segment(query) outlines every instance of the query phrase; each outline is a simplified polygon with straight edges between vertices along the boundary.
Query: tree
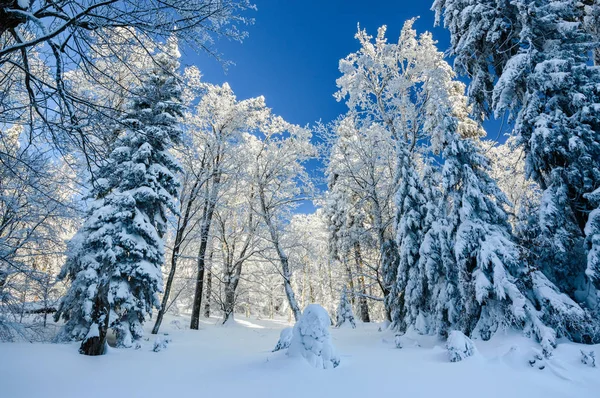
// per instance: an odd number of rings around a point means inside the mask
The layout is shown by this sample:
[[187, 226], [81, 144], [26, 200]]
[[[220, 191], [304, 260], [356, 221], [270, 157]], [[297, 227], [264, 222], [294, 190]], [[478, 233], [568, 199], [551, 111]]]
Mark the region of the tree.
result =
[[[104, 135], [85, 127], [100, 115], [106, 118], [116, 117], [114, 110], [103, 107], [104, 98], [79, 92], [64, 76], [76, 68], [91, 81], [102, 82], [94, 79], [100, 75], [113, 88], [105, 86], [109, 91], [116, 86], [118, 76], [109, 77], [96, 61], [97, 45], [110, 42], [114, 36], [127, 31], [126, 40], [131, 45], [150, 43], [165, 39], [173, 34], [182, 41], [217, 56], [211, 46], [215, 35], [242, 41], [246, 34], [237, 27], [252, 22], [240, 14], [253, 7], [247, 0], [235, 1], [194, 0], [183, 3], [172, 0], [149, 1], [127, 0], [84, 0], [74, 3], [69, 0], [60, 0], [49, 3], [21, 0], [0, 2], [0, 15], [3, 22], [0, 32], [0, 66], [6, 74], [5, 78], [16, 83], [10, 88], [20, 90], [19, 107], [32, 110], [36, 120], [32, 126], [45, 141], [67, 153], [74, 149], [85, 156], [90, 173], [95, 171], [96, 150]], [[127, 67], [128, 57], [123, 57], [122, 46], [104, 47], [105, 54], [119, 65]], [[0, 123], [12, 122], [10, 112], [0, 114]], [[124, 115], [118, 115], [113, 121], [118, 122]]]
[[[487, 340], [500, 328], [515, 327], [534, 334], [541, 343], [546, 355], [550, 354], [556, 343], [556, 336], [568, 334], [566, 325], [581, 330], [586, 328], [586, 316], [579, 306], [566, 296], [556, 294], [556, 290], [544, 276], [520, 260], [520, 253], [514, 240], [508, 218], [504, 210], [508, 200], [488, 173], [489, 167], [488, 159], [482, 154], [481, 146], [471, 138], [464, 138], [459, 135], [460, 114], [452, 110], [457, 102], [450, 90], [438, 92], [428, 115], [438, 126], [433, 135], [442, 150], [441, 195], [437, 212], [438, 219], [426, 234], [420, 252], [426, 277], [425, 289], [429, 302], [423, 303], [422, 296], [406, 296], [405, 304], [409, 309], [414, 307], [432, 311], [429, 316], [423, 316], [417, 327], [445, 335], [451, 330], [458, 330], [468, 336], [475, 335]], [[454, 74], [449, 67], [437, 76], [441, 83], [445, 81], [447, 87], [455, 86], [452, 81]], [[556, 313], [561, 319], [557, 322]]]
[[287, 123], [279, 117], [272, 117], [262, 126], [260, 131], [264, 138], [260, 139], [254, 136], [248, 136], [251, 159], [251, 175], [256, 197], [256, 206], [253, 210], [257, 213], [267, 231], [268, 240], [272, 246], [279, 264], [286, 294], [290, 308], [296, 320], [300, 318], [301, 312], [292, 288], [289, 258], [282, 244], [285, 221], [290, 218], [290, 211], [300, 202], [311, 197], [312, 184], [304, 167], [305, 162], [316, 155], [316, 151], [310, 141], [311, 133], [308, 129]]
[[164, 315], [169, 309], [169, 299], [177, 269], [179, 258], [184, 250], [192, 235], [194, 227], [197, 225], [199, 219], [198, 214], [200, 211], [198, 200], [203, 186], [202, 181], [198, 179], [195, 175], [184, 168], [184, 175], [182, 181], [182, 187], [180, 191], [179, 203], [179, 207], [177, 215], [177, 221], [171, 254], [169, 274], [165, 285], [160, 308], [151, 334], [157, 334], [161, 326]]
[[[458, 89], [453, 85], [441, 87], [438, 75], [444, 73], [443, 56], [436, 48], [431, 34], [427, 32], [419, 36], [413, 28], [414, 20], [409, 20], [404, 25], [397, 43], [389, 43], [385, 37], [386, 27], [380, 27], [375, 40], [360, 28], [356, 36], [361, 46], [359, 51], [351, 54], [340, 62], [341, 77], [337, 80], [339, 91], [335, 94], [338, 101], [345, 99], [349, 110], [342, 123], [351, 125], [355, 136], [373, 136], [378, 138], [371, 138], [377, 155], [370, 159], [389, 159], [390, 155], [383, 154], [392, 149], [393, 159], [388, 165], [392, 171], [385, 190], [378, 190], [369, 179], [359, 182], [364, 200], [370, 202], [369, 210], [380, 254], [379, 272], [384, 272], [385, 283], [382, 288], [387, 312], [391, 314], [391, 306], [395, 299], [389, 294], [398, 294], [399, 290], [395, 288], [396, 268], [397, 257], [394, 250], [390, 250], [390, 241], [396, 237], [394, 221], [402, 218], [403, 214], [394, 214], [392, 201], [399, 187], [401, 165], [405, 156], [410, 156], [419, 151], [420, 142], [431, 140], [433, 146], [440, 145], [434, 141], [437, 120], [428, 117], [434, 104], [435, 92], [441, 90], [454, 92]], [[474, 137], [482, 135], [483, 131], [477, 124], [465, 118], [460, 125], [461, 134]], [[467, 113], [468, 107], [464, 98], [457, 97], [458, 101], [452, 112]], [[373, 174], [379, 185], [382, 180], [379, 173], [372, 173], [372, 167], [363, 172]], [[391, 216], [384, 219], [382, 206], [386, 206]], [[386, 203], [379, 199], [379, 195], [388, 199]]]
[[473, 76], [469, 94], [477, 109], [495, 112], [496, 116], [508, 111], [513, 115], [515, 122], [514, 133], [526, 156], [526, 174], [536, 182], [543, 191], [538, 220], [541, 238], [536, 242], [542, 249], [535, 265], [561, 291], [588, 307], [595, 307], [596, 294], [586, 273], [586, 252], [594, 251], [589, 236], [586, 243], [586, 227], [596, 207], [592, 194], [600, 184], [599, 119], [593, 109], [600, 100], [597, 83], [600, 78], [600, 71], [591, 65], [590, 55], [597, 46], [585, 24], [593, 13], [589, 5], [571, 0], [557, 0], [540, 2], [508, 1], [438, 0], [433, 4], [439, 19], [443, 15], [452, 36], [452, 51], [459, 71]]
[[259, 128], [269, 116], [270, 110], [266, 107], [263, 96], [239, 101], [228, 84], [220, 86], [206, 84], [202, 85], [203, 95], [194, 112], [188, 119], [193, 148], [191, 161], [196, 163], [195, 169], [192, 169], [202, 186], [200, 219], [196, 237], [199, 242], [197, 257], [197, 273], [190, 329], [198, 329], [200, 317], [207, 249], [215, 210], [228, 185], [236, 182], [240, 170], [236, 162], [241, 153], [240, 146], [244, 139], [243, 134]]
[[[420, 177], [417, 173], [415, 163], [410, 154], [404, 154], [401, 159], [400, 172], [400, 185], [396, 197], [396, 203], [398, 215], [397, 226], [398, 258], [397, 269], [395, 273], [395, 279], [392, 284], [393, 288], [391, 296], [396, 302], [390, 303], [392, 327], [405, 332], [407, 324], [415, 324], [420, 308], [413, 303], [424, 296], [423, 287], [426, 276], [420, 272], [419, 263], [419, 252], [426, 229], [425, 221], [426, 211], [425, 205], [426, 201]], [[413, 306], [405, 305], [405, 296], [409, 296]]]
[[70, 176], [64, 163], [53, 158], [53, 153], [46, 148], [40, 148], [27, 142], [26, 129], [20, 126], [0, 130], [0, 304], [2, 308], [0, 319], [0, 340], [11, 340], [24, 313], [31, 310], [29, 302], [37, 295], [43, 298], [45, 308], [51, 307], [49, 300], [54, 298], [56, 291], [52, 287], [52, 275], [62, 258], [61, 254], [64, 250], [64, 237], [68, 234], [77, 210], [70, 198], [74, 191]]
[[318, 209], [312, 214], [294, 214], [285, 230], [282, 242], [285, 250], [289, 255], [290, 268], [295, 277], [292, 282], [294, 290], [298, 295], [299, 306], [303, 308], [310, 303], [319, 303], [331, 313], [335, 312], [337, 304], [339, 287], [344, 283], [339, 279], [345, 275], [340, 268], [340, 262], [332, 261], [327, 240], [327, 228], [325, 219], [322, 209]]
[[[356, 275], [357, 283], [353, 293], [359, 301], [359, 314], [363, 322], [370, 322], [367, 295], [367, 280], [374, 280], [380, 287], [385, 298], [388, 294], [389, 286], [382, 276], [384, 267], [380, 269], [379, 263], [388, 264], [383, 257], [376, 259], [377, 266], [369, 268], [365, 259], [368, 250], [375, 245], [377, 256], [383, 256], [380, 242], [389, 241], [394, 218], [393, 211], [393, 200], [395, 193], [394, 177], [395, 173], [395, 150], [393, 141], [387, 131], [378, 125], [374, 125], [367, 128], [359, 128], [359, 122], [351, 117], [346, 117], [339, 120], [323, 135], [329, 147], [327, 171], [329, 182], [329, 191], [324, 205], [331, 221], [330, 241], [333, 250], [332, 255], [339, 261], [346, 262], [348, 269], [355, 263], [355, 271], [350, 273], [349, 283]], [[371, 222], [380, 227], [370, 228]]]
[[307, 360], [313, 367], [325, 369], [335, 368], [339, 365], [340, 359], [333, 345], [330, 333], [329, 334], [330, 317], [326, 310], [318, 304], [310, 304], [305, 309], [301, 317], [295, 325], [292, 332], [292, 337], [288, 351], [288, 355], [292, 357], [297, 357], [301, 356]]
[[[233, 319], [237, 296], [236, 294], [242, 273], [244, 263], [262, 250], [259, 244], [260, 239], [258, 232], [259, 223], [253, 209], [254, 196], [252, 187], [247, 174], [239, 173], [240, 178], [236, 179], [226, 197], [221, 208], [216, 211], [216, 224], [215, 243], [220, 249], [220, 257], [223, 274], [222, 280], [224, 292], [224, 299], [222, 304], [223, 316], [223, 325]], [[241, 157], [239, 166], [244, 168], [247, 158]]]
[[350, 304], [347, 297], [347, 291], [346, 287], [344, 287], [341, 294], [339, 304], [336, 313], [336, 327], [340, 327], [348, 322], [353, 329], [356, 328], [355, 318]]
[[106, 336], [109, 328], [116, 330], [118, 346], [132, 346], [132, 340], [142, 336], [142, 326], [147, 314], [160, 305], [158, 294], [162, 289], [161, 267], [164, 261], [164, 236], [166, 232], [167, 211], [178, 212], [175, 203], [179, 185], [176, 175], [182, 168], [169, 152], [173, 145], [180, 143], [182, 132], [177, 123], [183, 115], [182, 90], [177, 72], [179, 64], [175, 58], [175, 50], [173, 42], [170, 54], [163, 53], [157, 56], [157, 64], [151, 71], [133, 99], [127, 117], [123, 122], [125, 130], [120, 136], [108, 162], [99, 172], [100, 177], [92, 194], [95, 199], [90, 207], [86, 222], [71, 242], [69, 256], [59, 277], [71, 280], [72, 284], [56, 315], [57, 320], [62, 317], [66, 322], [62, 333], [65, 338], [84, 339], [79, 352], [86, 355], [101, 355], [105, 352]]

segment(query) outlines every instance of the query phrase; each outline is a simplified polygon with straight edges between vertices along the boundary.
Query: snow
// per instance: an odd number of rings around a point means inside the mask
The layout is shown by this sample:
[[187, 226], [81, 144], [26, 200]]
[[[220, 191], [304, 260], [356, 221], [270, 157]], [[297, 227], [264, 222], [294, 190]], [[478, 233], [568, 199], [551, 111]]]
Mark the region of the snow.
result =
[[284, 351], [270, 353], [282, 328], [291, 326], [282, 320], [258, 320], [235, 315], [242, 323], [234, 322], [226, 327], [219, 326], [220, 318], [202, 319], [200, 331], [177, 329], [175, 321], [187, 326], [189, 318], [166, 316], [163, 332], [172, 340], [167, 349], [156, 353], [152, 351], [155, 337], [147, 333], [140, 349], [109, 349], [108, 354], [100, 357], [87, 357], [77, 353], [79, 344], [48, 344], [0, 343], [0, 379], [3, 397], [88, 398], [119, 396], [152, 398], [190, 396], [303, 398], [310, 397], [364, 397], [379, 396], [487, 398], [556, 397], [596, 397], [600, 388], [600, 369], [581, 364], [581, 351], [600, 353], [600, 345], [584, 346], [571, 343], [560, 343], [543, 371], [528, 364], [539, 345], [519, 334], [497, 335], [488, 342], [474, 340], [480, 355], [457, 363], [449, 362], [444, 342], [432, 337], [418, 336], [418, 344], [405, 344], [403, 349], [396, 349], [392, 332], [377, 332], [379, 324], [357, 324], [357, 329], [332, 329], [331, 335], [342, 360], [337, 369], [315, 369], [303, 360], [291, 361]]
[[293, 329], [292, 327], [288, 327], [281, 330], [279, 339], [273, 351], [274, 352], [284, 349], [286, 349], [290, 346], [293, 334]]
[[446, 343], [446, 347], [448, 351], [448, 357], [451, 362], [459, 362], [469, 357], [477, 355], [477, 350], [472, 340], [459, 331], [453, 330], [449, 335]]
[[323, 307], [317, 304], [310, 304], [305, 309], [302, 315], [294, 327], [292, 333], [292, 339], [288, 351], [288, 355], [292, 357], [303, 357], [313, 366], [317, 368], [329, 369], [337, 367], [340, 363], [340, 359], [332, 342], [329, 327], [331, 320], [329, 315]]

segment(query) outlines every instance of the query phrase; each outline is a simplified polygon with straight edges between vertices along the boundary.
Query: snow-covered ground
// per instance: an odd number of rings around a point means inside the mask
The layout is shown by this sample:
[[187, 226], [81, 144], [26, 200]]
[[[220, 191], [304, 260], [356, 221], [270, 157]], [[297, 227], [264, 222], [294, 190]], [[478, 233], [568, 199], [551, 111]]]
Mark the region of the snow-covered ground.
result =
[[[152, 352], [155, 336], [148, 334], [140, 349], [111, 349], [107, 355], [100, 357], [86, 357], [77, 353], [78, 344], [48, 344], [0, 343], [0, 394], [3, 398], [70, 397], [84, 398], [105, 397], [234, 397], [238, 398], [261, 397], [452, 397], [468, 398], [571, 397], [600, 397], [600, 363], [594, 368], [582, 364], [580, 349], [593, 350], [600, 356], [600, 346], [582, 346], [564, 342], [560, 344], [551, 360], [531, 366], [528, 362], [538, 347], [535, 343], [518, 335], [497, 337], [489, 342], [476, 341], [478, 355], [457, 363], [450, 363], [443, 343], [430, 338], [404, 339], [402, 349], [395, 348], [393, 334], [377, 332], [378, 324], [359, 324], [357, 329], [333, 329], [331, 333], [342, 362], [336, 369], [314, 369], [302, 358], [288, 358], [284, 352], [270, 352], [277, 342], [280, 330], [289, 325], [284, 321], [260, 320], [238, 317], [236, 324], [225, 326], [216, 325], [218, 319], [204, 320], [199, 331], [186, 330], [188, 318], [166, 318], [163, 331], [173, 340], [164, 351]], [[180, 321], [181, 326], [179, 330], [172, 320]]]

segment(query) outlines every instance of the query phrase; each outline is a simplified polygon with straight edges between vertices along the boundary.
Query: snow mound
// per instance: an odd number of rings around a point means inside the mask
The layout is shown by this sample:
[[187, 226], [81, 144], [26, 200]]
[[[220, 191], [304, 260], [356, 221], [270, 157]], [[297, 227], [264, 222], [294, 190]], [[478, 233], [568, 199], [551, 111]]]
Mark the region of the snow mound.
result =
[[293, 333], [293, 329], [292, 327], [289, 327], [285, 328], [281, 331], [279, 339], [276, 346], [275, 347], [272, 351], [273, 352], [279, 351], [280, 350], [289, 348], [289, 347], [291, 343]]
[[450, 333], [447, 340], [446, 345], [447, 350], [449, 358], [451, 362], [458, 362], [477, 354], [477, 350], [472, 340], [465, 335], [461, 332], [455, 330]]
[[288, 350], [288, 355], [292, 357], [304, 357], [313, 367], [326, 369], [333, 368], [339, 366], [340, 360], [333, 345], [329, 330], [330, 318], [326, 310], [321, 306], [317, 304], [310, 304], [305, 309], [301, 317], [293, 328], [291, 344]]

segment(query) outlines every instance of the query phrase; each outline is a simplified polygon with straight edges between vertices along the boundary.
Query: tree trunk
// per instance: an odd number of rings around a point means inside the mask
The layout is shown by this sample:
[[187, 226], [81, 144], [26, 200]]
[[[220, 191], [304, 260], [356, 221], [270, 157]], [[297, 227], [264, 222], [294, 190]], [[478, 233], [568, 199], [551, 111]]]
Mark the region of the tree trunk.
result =
[[165, 288], [161, 304], [161, 307], [158, 312], [156, 321], [151, 333], [153, 334], [157, 334], [161, 325], [166, 310], [176, 271], [178, 259], [185, 231], [187, 228], [189, 222], [192, 205], [197, 196], [198, 190], [198, 180], [196, 180], [190, 192], [190, 195], [187, 201], [186, 208], [183, 219], [179, 218], [178, 228], [176, 234], [173, 250], [171, 256], [171, 266]]
[[259, 196], [261, 205], [262, 215], [269, 231], [274, 248], [279, 258], [282, 269], [282, 275], [284, 282], [284, 288], [293, 316], [297, 322], [302, 313], [297, 303], [290, 280], [291, 276], [288, 257], [285, 254], [280, 246], [279, 237], [274, 227], [265, 202], [264, 193], [261, 191]]
[[366, 295], [366, 285], [363, 270], [363, 263], [360, 246], [359, 242], [355, 242], [354, 246], [356, 267], [357, 269], [358, 282], [360, 291], [360, 295], [358, 299], [360, 311], [360, 317], [361, 321], [366, 323], [370, 322], [368, 303]]
[[110, 305], [108, 301], [108, 294], [110, 286], [110, 277], [108, 272], [103, 272], [103, 280], [99, 287], [94, 301], [94, 305], [92, 315], [92, 323], [90, 330], [80, 346], [79, 353], [85, 355], [96, 356], [105, 354], [107, 344], [106, 340], [109, 324]]
[[196, 285], [192, 311], [190, 328], [194, 330], [198, 330], [201, 309], [203, 290], [204, 275], [206, 263], [205, 262], [206, 253], [208, 245], [210, 229], [217, 199], [218, 189], [220, 182], [220, 175], [217, 175], [210, 195], [205, 202], [203, 214], [203, 220], [200, 232], [200, 247], [198, 252], [197, 263], [198, 271], [196, 281]]
[[348, 282], [351, 293], [350, 300], [352, 305], [354, 306], [356, 301], [356, 292], [353, 277], [351, 268], [346, 259], [343, 260], [344, 268], [346, 269], [348, 276]]
[[233, 320], [234, 315], [235, 297], [235, 291], [231, 283], [227, 283], [225, 287], [225, 296], [224, 305], [223, 324], [227, 323], [228, 321]]
[[[231, 268], [233, 272], [229, 272], [225, 277], [225, 294], [224, 313], [223, 324], [230, 320], [234, 318], [236, 291], [239, 284], [242, 268], [243, 260], [239, 259]], [[244, 255], [245, 249], [243, 250], [242, 256]]]
[[210, 269], [208, 269], [206, 275], [206, 282], [205, 280], [206, 288], [205, 298], [204, 311], [204, 317], [209, 319], [210, 315], [211, 297], [212, 291], [211, 293], [212, 287], [212, 273]]
[[196, 281], [196, 285], [192, 311], [190, 328], [194, 330], [199, 330], [199, 322], [203, 291], [203, 287], [205, 268], [205, 264], [206, 242], [202, 241], [200, 247], [197, 260], [197, 267], [198, 269]]

